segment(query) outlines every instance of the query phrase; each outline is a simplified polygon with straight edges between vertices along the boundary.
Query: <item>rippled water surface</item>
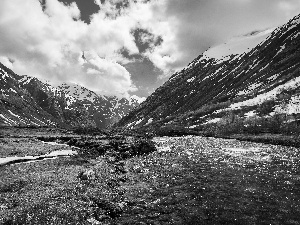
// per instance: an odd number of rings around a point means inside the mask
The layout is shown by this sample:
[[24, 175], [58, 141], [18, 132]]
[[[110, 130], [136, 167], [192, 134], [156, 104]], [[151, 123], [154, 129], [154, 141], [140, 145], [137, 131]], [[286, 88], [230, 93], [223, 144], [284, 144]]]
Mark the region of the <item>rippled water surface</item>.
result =
[[132, 160], [129, 164], [129, 169], [136, 174], [136, 180], [124, 187], [126, 190], [125, 199], [132, 205], [119, 220], [121, 224], [300, 224], [300, 186], [299, 149], [296, 148], [220, 139], [188, 136], [189, 137], [163, 137], [154, 139], [158, 147], [158, 151], [148, 156]]

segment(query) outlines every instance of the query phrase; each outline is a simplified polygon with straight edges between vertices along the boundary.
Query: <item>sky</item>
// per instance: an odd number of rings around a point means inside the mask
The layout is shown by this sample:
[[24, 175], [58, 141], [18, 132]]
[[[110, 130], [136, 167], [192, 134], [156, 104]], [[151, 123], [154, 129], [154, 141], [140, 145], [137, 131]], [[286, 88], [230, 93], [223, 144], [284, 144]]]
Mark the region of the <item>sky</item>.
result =
[[223, 43], [230, 38], [258, 30], [263, 30], [284, 24], [294, 16], [300, 13], [300, 0], [295, 0], [1, 0], [0, 9], [0, 62], [13, 70], [16, 74], [34, 76], [41, 79], [50, 81], [55, 85], [65, 82], [77, 83], [102, 95], [132, 96], [147, 97], [158, 87], [162, 85], [172, 74], [188, 65], [191, 61], [210, 47]]

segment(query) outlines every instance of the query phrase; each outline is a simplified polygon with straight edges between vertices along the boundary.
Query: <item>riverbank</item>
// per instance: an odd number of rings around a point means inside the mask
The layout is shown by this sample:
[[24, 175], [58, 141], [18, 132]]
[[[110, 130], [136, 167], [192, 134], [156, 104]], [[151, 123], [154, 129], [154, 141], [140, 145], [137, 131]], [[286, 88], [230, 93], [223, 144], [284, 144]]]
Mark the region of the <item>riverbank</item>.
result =
[[231, 133], [233, 132], [219, 134], [218, 132], [209, 132], [205, 130], [201, 130], [185, 128], [180, 127], [175, 129], [162, 129], [157, 131], [154, 136], [168, 136], [172, 137], [173, 136], [178, 137], [182, 136], [191, 135], [207, 137], [211, 137], [227, 139], [236, 139], [242, 141], [247, 141], [261, 143], [278, 145], [294, 147], [300, 147], [300, 136], [296, 134], [274, 133], [258, 133], [254, 134], [248, 133]]
[[299, 150], [291, 147], [284, 147], [259, 143], [243, 142], [233, 139], [221, 139], [209, 137], [188, 136], [182, 137], [157, 137], [153, 139], [158, 144], [158, 151], [139, 159], [130, 159], [127, 163], [128, 168], [132, 168], [131, 178], [124, 187], [126, 191], [124, 197], [128, 199], [132, 199], [135, 204], [127, 208], [119, 219], [119, 224], [243, 224], [247, 225], [266, 224], [298, 224], [299, 218], [299, 180]]
[[269, 134], [248, 135], [250, 134], [238, 134], [232, 135], [228, 137], [228, 136], [225, 138], [233, 138], [242, 141], [249, 141], [253, 142], [270, 144], [295, 147], [300, 147], [300, 137], [297, 135], [293, 135], [275, 134], [271, 134], [267, 133]]
[[7, 133], [0, 138], [0, 157], [19, 157], [23, 155], [43, 155], [76, 147], [77, 155], [48, 160], [14, 164], [1, 167], [0, 174], [0, 224], [82, 224], [90, 225], [103, 224], [107, 225], [140, 224], [242, 224], [248, 225], [265, 224], [296, 224], [300, 221], [299, 194], [300, 180], [299, 149], [237, 140], [238, 137], [224, 138], [204, 137], [191, 135], [178, 137], [154, 137], [150, 140], [135, 136], [92, 134], [77, 134], [66, 131], [34, 129], [30, 130], [16, 130]]
[[[126, 160], [133, 157], [138, 157], [150, 152], [155, 151], [155, 147], [149, 141], [135, 137], [126, 137], [110, 135], [79, 135], [66, 130], [36, 128], [36, 129], [6, 128], [1, 132], [0, 143], [0, 157], [3, 163], [0, 172], [0, 224], [113, 224], [129, 203], [123, 200], [124, 192], [118, 187], [128, 180], [125, 164]], [[78, 154], [72, 155], [71, 149], [75, 149]], [[67, 157], [57, 157], [57, 156], [67, 155]], [[40, 160], [46, 158], [50, 160]]]

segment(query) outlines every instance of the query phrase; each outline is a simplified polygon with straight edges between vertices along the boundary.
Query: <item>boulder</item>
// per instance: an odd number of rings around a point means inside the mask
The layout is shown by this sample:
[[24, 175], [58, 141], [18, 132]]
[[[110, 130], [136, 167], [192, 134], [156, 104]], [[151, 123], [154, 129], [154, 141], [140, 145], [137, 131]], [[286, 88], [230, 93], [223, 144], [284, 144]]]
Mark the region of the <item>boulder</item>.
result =
[[96, 178], [96, 176], [95, 171], [94, 171], [90, 169], [91, 170], [82, 171], [79, 173], [78, 178], [81, 180], [95, 180]]

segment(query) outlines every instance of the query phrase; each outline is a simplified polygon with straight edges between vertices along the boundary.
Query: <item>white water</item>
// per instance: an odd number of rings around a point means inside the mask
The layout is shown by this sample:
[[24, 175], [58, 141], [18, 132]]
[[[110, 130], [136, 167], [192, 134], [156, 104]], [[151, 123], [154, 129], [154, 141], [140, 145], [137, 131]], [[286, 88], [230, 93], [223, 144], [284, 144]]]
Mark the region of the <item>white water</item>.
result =
[[[54, 151], [44, 155], [32, 156], [26, 156], [20, 157], [16, 156], [10, 157], [0, 158], [0, 166], [6, 165], [7, 164], [11, 164], [15, 162], [18, 163], [19, 161], [32, 162], [41, 160], [52, 159], [59, 157], [76, 155], [77, 153], [78, 152], [70, 149], [63, 149], [65, 150], [60, 150]], [[60, 144], [53, 142], [43, 142], [45, 143], [53, 145], [64, 146], [69, 146], [65, 144]]]

